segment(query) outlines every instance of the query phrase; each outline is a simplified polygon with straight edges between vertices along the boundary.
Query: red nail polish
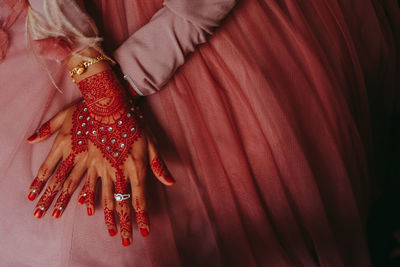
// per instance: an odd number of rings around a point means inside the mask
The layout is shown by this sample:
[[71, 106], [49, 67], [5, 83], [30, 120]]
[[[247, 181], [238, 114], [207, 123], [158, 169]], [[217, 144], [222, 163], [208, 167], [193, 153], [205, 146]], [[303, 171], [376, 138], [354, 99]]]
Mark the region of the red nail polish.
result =
[[110, 236], [115, 236], [117, 234], [116, 230], [112, 229], [109, 229], [108, 231]]
[[59, 218], [61, 211], [60, 210], [56, 208], [56, 210], [55, 208], [52, 214], [52, 217], [57, 218]]
[[78, 199], [78, 203], [83, 204], [84, 204], [85, 198], [86, 197], [82, 196]]
[[141, 234], [144, 238], [145, 237], [149, 235], [149, 231], [147, 229], [141, 228], [140, 229]]
[[90, 217], [91, 215], [92, 217], [93, 213], [92, 209], [88, 207], [87, 209], [87, 213]]
[[36, 193], [30, 192], [28, 196], [28, 198], [31, 202], [32, 201], [36, 198]]
[[38, 218], [38, 219], [42, 217], [44, 212], [43, 210], [39, 209], [37, 209], [34, 213], [34, 217]]
[[163, 178], [169, 183], [175, 183], [175, 180], [171, 177], [167, 176]]
[[37, 133], [35, 133], [27, 139], [30, 143], [31, 142], [34, 141], [37, 137]]
[[129, 239], [123, 239], [122, 242], [123, 246], [129, 246], [131, 244]]

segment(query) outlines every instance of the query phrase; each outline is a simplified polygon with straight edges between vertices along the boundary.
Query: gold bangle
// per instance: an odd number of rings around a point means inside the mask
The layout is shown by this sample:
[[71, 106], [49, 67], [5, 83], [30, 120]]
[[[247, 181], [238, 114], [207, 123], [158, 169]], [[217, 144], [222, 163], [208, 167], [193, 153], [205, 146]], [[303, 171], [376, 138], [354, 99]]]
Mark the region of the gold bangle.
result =
[[84, 61], [72, 68], [69, 72], [73, 82], [75, 82], [75, 79], [72, 77], [75, 75], [81, 75], [86, 72], [87, 68], [92, 65], [98, 62], [106, 60], [108, 61], [109, 59], [102, 55], [92, 58], [87, 59], [89, 60]]

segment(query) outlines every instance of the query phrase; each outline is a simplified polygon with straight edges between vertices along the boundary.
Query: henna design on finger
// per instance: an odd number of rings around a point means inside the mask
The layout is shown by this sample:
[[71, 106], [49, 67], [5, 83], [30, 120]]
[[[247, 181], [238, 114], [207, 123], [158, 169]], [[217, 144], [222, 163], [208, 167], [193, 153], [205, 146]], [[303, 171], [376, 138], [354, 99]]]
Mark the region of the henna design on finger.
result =
[[108, 208], [107, 201], [108, 200], [104, 200], [104, 216], [106, 228], [108, 229], [110, 236], [114, 236], [117, 234], [115, 220], [114, 216], [114, 212], [112, 209]]
[[151, 163], [151, 167], [155, 175], [163, 179], [169, 183], [174, 183], [175, 181], [170, 173], [166, 167], [163, 161], [156, 155], [153, 159]]
[[136, 205], [136, 209], [135, 207], [136, 215], [136, 219], [137, 225], [141, 233], [144, 237], [148, 235], [149, 233], [149, 221], [148, 216], [146, 210], [140, 207], [139, 199], [137, 198], [135, 199]]
[[35, 177], [34, 181], [32, 183], [29, 188], [30, 192], [28, 196], [28, 199], [32, 201], [36, 198], [37, 195], [41, 192], [43, 188], [46, 183], [46, 180], [43, 180], [38, 177]]
[[48, 120], [47, 122], [43, 124], [39, 130], [38, 134], [39, 138], [42, 138], [50, 135], [51, 133], [50, 123]]
[[93, 189], [92, 190], [93, 186], [90, 185], [91, 181], [91, 178], [87, 176], [85, 184], [80, 193], [80, 195], [78, 201], [81, 204], [86, 203], [87, 211], [88, 215], [91, 216], [94, 214], [95, 204], [95, 193]]
[[129, 211], [129, 207], [127, 203], [123, 204], [117, 202], [117, 206], [119, 206], [119, 210], [118, 208], [117, 211], [120, 221], [120, 231], [123, 245], [126, 246], [130, 245], [130, 238], [132, 230], [131, 215]]
[[60, 165], [56, 172], [55, 180], [54, 184], [48, 186], [37, 204], [34, 213], [34, 217], [41, 218], [47, 210], [51, 203], [54, 199], [57, 194], [60, 190], [63, 183], [67, 176], [74, 166], [74, 162], [75, 156], [74, 154], [70, 154]]
[[64, 188], [62, 192], [55, 205], [55, 208], [52, 214], [53, 217], [58, 219], [65, 209], [72, 195], [71, 188], [73, 182], [70, 179], [65, 187], [64, 185]]
[[89, 190], [85, 192], [87, 193], [86, 194], [85, 201], [87, 208], [87, 212], [89, 216], [92, 216], [94, 213], [95, 204], [94, 199], [94, 192], [93, 190]]
[[[122, 239], [122, 243], [125, 247], [130, 245], [130, 238], [132, 230], [131, 216], [130, 211], [129, 204], [128, 200], [123, 200], [118, 202], [117, 203], [117, 212], [120, 219], [120, 231]], [[115, 175], [116, 179], [115, 186], [115, 192], [121, 194], [128, 194], [128, 185], [127, 178], [123, 174], [122, 170], [117, 169]]]
[[89, 180], [87, 177], [84, 185], [79, 195], [78, 201], [80, 204], [84, 204], [85, 203], [85, 199], [87, 195], [87, 193], [86, 193], [89, 189]]
[[[115, 186], [115, 192], [121, 194], [127, 194], [128, 192], [128, 183], [127, 179], [123, 174], [122, 170], [118, 169], [117, 168], [115, 175], [116, 179]], [[118, 203], [124, 204], [127, 200], [123, 200]]]

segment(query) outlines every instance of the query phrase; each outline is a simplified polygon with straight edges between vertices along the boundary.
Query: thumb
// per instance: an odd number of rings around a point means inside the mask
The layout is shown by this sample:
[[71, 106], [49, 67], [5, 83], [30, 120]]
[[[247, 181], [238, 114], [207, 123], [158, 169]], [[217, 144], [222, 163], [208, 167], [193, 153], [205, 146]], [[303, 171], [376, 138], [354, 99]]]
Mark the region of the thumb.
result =
[[57, 114], [51, 119], [42, 125], [34, 134], [30, 136], [27, 140], [29, 143], [34, 144], [39, 143], [45, 140], [49, 137], [55, 132], [59, 129], [60, 129], [68, 112], [68, 109], [65, 109]]
[[176, 182], [175, 181], [169, 171], [164, 162], [160, 157], [158, 152], [150, 138], [148, 138], [148, 150], [150, 166], [153, 172], [153, 173], [158, 180], [165, 185], [172, 185]]

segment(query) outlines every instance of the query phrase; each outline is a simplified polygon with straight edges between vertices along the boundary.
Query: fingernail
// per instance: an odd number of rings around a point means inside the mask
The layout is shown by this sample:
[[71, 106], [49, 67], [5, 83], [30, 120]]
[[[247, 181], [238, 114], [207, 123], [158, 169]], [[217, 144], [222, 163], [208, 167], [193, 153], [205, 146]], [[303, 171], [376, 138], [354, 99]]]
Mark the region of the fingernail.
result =
[[144, 237], [147, 237], [145, 236], [149, 235], [149, 231], [148, 230], [144, 228], [140, 228], [141, 235]]
[[34, 141], [37, 137], [37, 133], [35, 133], [27, 139], [30, 143], [31, 142]]
[[167, 176], [165, 177], [164, 177], [167, 182], [170, 183], [175, 183], [175, 180], [171, 177]]
[[57, 218], [59, 218], [61, 211], [57, 208], [55, 209], [54, 210], [52, 214], [52, 217]]
[[28, 198], [31, 202], [32, 201], [36, 198], [36, 193], [32, 192], [30, 192], [28, 196]]
[[115, 236], [117, 233], [115, 229], [109, 229], [108, 231], [110, 236]]
[[122, 239], [122, 242], [123, 246], [129, 246], [131, 244], [129, 239]]
[[78, 199], [78, 203], [83, 204], [84, 204], [85, 198], [86, 197], [82, 196]]
[[39, 209], [37, 209], [34, 213], [34, 217], [38, 218], [38, 219], [42, 217], [44, 212], [43, 210]]
[[93, 214], [93, 212], [91, 208], [89, 206], [87, 209], [87, 214], [90, 216], [94, 215]]

